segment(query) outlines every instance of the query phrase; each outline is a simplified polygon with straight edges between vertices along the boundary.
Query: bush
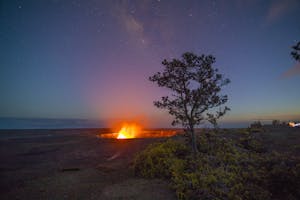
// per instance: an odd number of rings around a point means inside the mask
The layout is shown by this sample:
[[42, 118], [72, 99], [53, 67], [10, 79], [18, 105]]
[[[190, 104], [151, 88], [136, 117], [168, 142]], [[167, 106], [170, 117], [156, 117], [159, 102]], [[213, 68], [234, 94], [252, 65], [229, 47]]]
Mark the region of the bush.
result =
[[253, 160], [256, 159], [252, 152], [237, 146], [232, 140], [219, 137], [212, 132], [198, 136], [198, 147], [200, 152], [196, 159], [191, 157], [186, 158], [189, 162], [189, 170], [182, 173], [180, 177], [172, 178], [173, 186], [177, 192], [178, 199], [268, 199], [270, 196], [269, 192], [262, 189], [258, 184], [262, 184], [263, 180], [263, 172], [252, 170], [257, 168], [257, 162]]
[[172, 172], [184, 167], [186, 162], [182, 159], [184, 155], [188, 153], [187, 147], [181, 143], [173, 140], [168, 140], [163, 143], [157, 143], [149, 145], [146, 149], [137, 155], [134, 161], [134, 170], [136, 175], [144, 177], [153, 178], [169, 178], [172, 176]]
[[266, 131], [265, 130], [263, 126], [260, 121], [257, 121], [253, 122], [250, 126], [250, 132], [258, 133], [262, 133]]
[[208, 132], [197, 137], [197, 142], [199, 153], [195, 158], [185, 143], [169, 139], [166, 143], [153, 144], [137, 155], [134, 164], [134, 168], [137, 175], [150, 178], [157, 177], [168, 179], [176, 192], [178, 199], [234, 199], [238, 200], [243, 199], [282, 199], [286, 197], [290, 199], [300, 199], [300, 163], [299, 159], [286, 156], [276, 153], [267, 153], [264, 149], [261, 141], [248, 132], [241, 134], [241, 139], [234, 141], [227, 138], [221, 137], [213, 132]]
[[243, 148], [247, 150], [252, 151], [258, 153], [262, 153], [266, 152], [266, 148], [264, 146], [261, 138], [256, 135], [255, 136], [253, 132], [249, 132], [251, 133], [243, 134], [243, 135], [239, 140], [239, 145]]
[[273, 194], [274, 198], [281, 199], [300, 199], [300, 165], [299, 158], [293, 157], [289, 155], [274, 153], [270, 156], [265, 158], [263, 162], [263, 166], [265, 166], [267, 173], [266, 177], [268, 190]]

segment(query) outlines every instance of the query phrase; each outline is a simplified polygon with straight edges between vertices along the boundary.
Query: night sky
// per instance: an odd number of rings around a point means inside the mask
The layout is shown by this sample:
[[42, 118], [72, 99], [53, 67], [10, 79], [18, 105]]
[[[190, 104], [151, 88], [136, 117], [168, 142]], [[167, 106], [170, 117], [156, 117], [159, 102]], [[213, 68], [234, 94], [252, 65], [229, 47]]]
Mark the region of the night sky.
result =
[[94, 0], [71, 1], [63, 0], [26, 0], [22, 1], [10, 0], [0, 0], [0, 117], [33, 118], [95, 119], [107, 123], [116, 120], [142, 120], [152, 127], [168, 126], [170, 121], [167, 113], [154, 107], [152, 102], [168, 92], [148, 81], [148, 77], [162, 69], [161, 61], [165, 59], [178, 58], [184, 52], [191, 51], [197, 54], [213, 54], [216, 58], [216, 67], [227, 77], [231, 79], [231, 83], [224, 88], [224, 93], [229, 95], [228, 106], [232, 109], [222, 122], [232, 124], [246, 123], [259, 119], [300, 120], [300, 65], [290, 56], [291, 48], [300, 38], [300, 0], [236, 0], [232, 1], [164, 0], [138, 0], [134, 1]]

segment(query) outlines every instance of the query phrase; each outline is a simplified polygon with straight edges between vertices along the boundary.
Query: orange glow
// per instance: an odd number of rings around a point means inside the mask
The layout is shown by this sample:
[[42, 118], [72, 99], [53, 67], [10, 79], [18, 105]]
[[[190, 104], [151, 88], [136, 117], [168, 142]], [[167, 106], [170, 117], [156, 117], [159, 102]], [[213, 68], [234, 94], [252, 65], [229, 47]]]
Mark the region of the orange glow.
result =
[[117, 137], [117, 139], [126, 139], [126, 136], [121, 133], [119, 133]]
[[296, 126], [295, 125], [295, 123], [293, 122], [289, 122], [289, 126], [292, 127]]
[[290, 127], [293, 127], [300, 126], [300, 123], [295, 124], [294, 122], [290, 122], [288, 123]]
[[101, 133], [97, 136], [100, 138], [115, 139], [124, 139], [143, 138], [158, 138], [171, 137], [177, 134], [179, 134], [183, 133], [183, 131], [178, 129], [160, 129], [162, 130], [157, 129], [153, 129], [143, 130], [140, 125], [138, 125], [135, 123], [125, 123], [120, 127], [118, 132], [108, 133]]
[[140, 126], [137, 125], [133, 123], [131, 124], [124, 124], [118, 133], [117, 139], [127, 139], [136, 138], [136, 136], [140, 133], [141, 129]]

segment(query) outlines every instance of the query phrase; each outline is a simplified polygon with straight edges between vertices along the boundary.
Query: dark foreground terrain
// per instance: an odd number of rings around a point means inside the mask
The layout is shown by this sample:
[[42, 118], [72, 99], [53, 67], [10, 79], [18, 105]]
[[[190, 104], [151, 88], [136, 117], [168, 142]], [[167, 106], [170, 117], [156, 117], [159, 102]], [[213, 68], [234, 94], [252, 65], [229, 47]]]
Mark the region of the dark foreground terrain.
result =
[[104, 139], [97, 137], [97, 134], [108, 130], [91, 129], [75, 130], [68, 129], [64, 130], [36, 130], [0, 131], [0, 199], [107, 199], [175, 199], [175, 195], [169, 188], [167, 183], [160, 180], [149, 180], [134, 177], [131, 167], [131, 163], [135, 154], [143, 149], [149, 144], [163, 139], [140, 139], [126, 140]]
[[[96, 135], [109, 132], [109, 130], [99, 129], [66, 129], [64, 130], [20, 130], [0, 131], [0, 199], [100, 199], [176, 199], [175, 192], [170, 189], [168, 182], [157, 179], [145, 179], [135, 177], [132, 168], [132, 162], [136, 153], [142, 151], [149, 144], [154, 142], [167, 140], [162, 138], [134, 139], [127, 140], [105, 139]], [[300, 157], [300, 128], [291, 128], [282, 126], [280, 127], [266, 127], [255, 130], [250, 130], [252, 136], [262, 142], [265, 153], [276, 151], [283, 154], [287, 157], [292, 156]], [[222, 131], [220, 136], [240, 141], [241, 138], [250, 133], [248, 129], [227, 129]], [[203, 130], [199, 130], [200, 135], [206, 132]], [[285, 195], [278, 199], [286, 199]]]

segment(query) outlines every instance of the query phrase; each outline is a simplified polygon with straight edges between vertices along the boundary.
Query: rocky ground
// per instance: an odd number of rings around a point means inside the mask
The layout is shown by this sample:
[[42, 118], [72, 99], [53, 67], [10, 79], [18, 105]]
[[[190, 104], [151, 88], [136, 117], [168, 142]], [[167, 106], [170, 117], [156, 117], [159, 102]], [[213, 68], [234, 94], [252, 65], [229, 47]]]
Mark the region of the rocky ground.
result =
[[97, 134], [108, 130], [91, 129], [77, 130], [38, 130], [0, 131], [0, 199], [175, 199], [174, 192], [168, 187], [168, 183], [161, 180], [148, 180], [135, 177], [131, 168], [132, 160], [135, 154], [143, 149], [149, 144], [163, 139], [140, 139], [126, 140], [104, 139], [97, 137]]

